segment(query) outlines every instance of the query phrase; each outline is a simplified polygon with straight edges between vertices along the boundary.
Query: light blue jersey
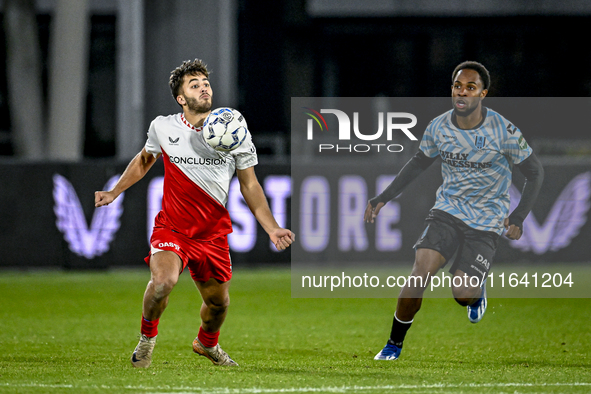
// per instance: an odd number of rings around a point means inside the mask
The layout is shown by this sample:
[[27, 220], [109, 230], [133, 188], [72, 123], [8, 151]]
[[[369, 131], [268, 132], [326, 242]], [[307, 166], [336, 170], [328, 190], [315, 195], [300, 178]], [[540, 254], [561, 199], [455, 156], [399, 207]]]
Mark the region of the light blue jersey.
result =
[[453, 109], [436, 118], [428, 125], [420, 145], [420, 150], [427, 156], [433, 158], [439, 155], [442, 159], [442, 171], [443, 183], [439, 188], [436, 195], [436, 202], [433, 208], [444, 211], [458, 218], [474, 229], [502, 234], [504, 219], [507, 217], [510, 203], [509, 190], [511, 184], [513, 164], [519, 164], [533, 153], [519, 129], [498, 113], [484, 107], [485, 119], [477, 129], [463, 130], [454, 125], [452, 121]]

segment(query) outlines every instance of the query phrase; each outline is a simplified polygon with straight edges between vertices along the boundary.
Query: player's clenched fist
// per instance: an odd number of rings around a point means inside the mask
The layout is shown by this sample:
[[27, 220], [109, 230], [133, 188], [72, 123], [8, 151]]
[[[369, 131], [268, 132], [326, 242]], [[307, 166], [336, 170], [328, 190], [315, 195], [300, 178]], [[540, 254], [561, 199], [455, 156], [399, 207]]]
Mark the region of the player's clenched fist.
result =
[[278, 250], [284, 250], [288, 248], [295, 240], [295, 234], [287, 229], [278, 229], [271, 233], [270, 236], [271, 240], [277, 249]]
[[506, 230], [505, 236], [510, 239], [513, 240], [518, 240], [521, 238], [522, 234], [522, 230], [518, 225], [510, 224], [509, 223], [509, 218], [504, 219], [504, 226], [507, 231]]
[[98, 207], [107, 205], [114, 201], [115, 198], [114, 193], [105, 191], [96, 191], [95, 194], [95, 207]]

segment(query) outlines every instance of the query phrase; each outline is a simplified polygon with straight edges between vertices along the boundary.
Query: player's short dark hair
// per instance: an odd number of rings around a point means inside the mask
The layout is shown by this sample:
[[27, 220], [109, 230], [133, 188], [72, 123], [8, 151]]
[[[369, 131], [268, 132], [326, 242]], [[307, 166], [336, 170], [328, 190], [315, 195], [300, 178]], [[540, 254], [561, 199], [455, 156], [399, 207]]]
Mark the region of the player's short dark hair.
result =
[[197, 58], [191, 61], [189, 60], [184, 61], [180, 66], [174, 69], [171, 73], [169, 80], [169, 84], [173, 98], [177, 99], [176, 98], [180, 93], [182, 87], [183, 79], [185, 75], [195, 75], [199, 73], [203, 74], [207, 78], [209, 78], [209, 72], [205, 63], [201, 59], [197, 59]]
[[474, 61], [466, 61], [459, 64], [454, 70], [452, 74], [452, 84], [453, 84], [457, 75], [461, 70], [466, 69], [471, 69], [479, 73], [479, 75], [483, 83], [485, 89], [489, 90], [490, 86], [490, 76], [489, 72], [484, 65], [478, 62]]

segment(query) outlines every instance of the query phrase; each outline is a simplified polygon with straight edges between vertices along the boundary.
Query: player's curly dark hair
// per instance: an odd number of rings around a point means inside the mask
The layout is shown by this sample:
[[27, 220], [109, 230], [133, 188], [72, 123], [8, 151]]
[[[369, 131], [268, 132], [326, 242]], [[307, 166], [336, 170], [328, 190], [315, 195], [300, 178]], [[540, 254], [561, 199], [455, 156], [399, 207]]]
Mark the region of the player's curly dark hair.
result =
[[453, 84], [458, 73], [460, 71], [464, 69], [471, 69], [479, 73], [479, 74], [484, 86], [484, 89], [488, 90], [490, 87], [490, 76], [489, 72], [484, 65], [478, 62], [474, 61], [466, 61], [459, 64], [454, 70], [452, 74], [452, 84]]
[[169, 84], [173, 98], [176, 100], [176, 97], [180, 94], [183, 82], [184, 75], [195, 75], [199, 73], [203, 74], [207, 78], [209, 78], [209, 72], [205, 63], [201, 59], [197, 59], [191, 60], [187, 60], [183, 62], [180, 66], [174, 69], [171, 73], [169, 80]]

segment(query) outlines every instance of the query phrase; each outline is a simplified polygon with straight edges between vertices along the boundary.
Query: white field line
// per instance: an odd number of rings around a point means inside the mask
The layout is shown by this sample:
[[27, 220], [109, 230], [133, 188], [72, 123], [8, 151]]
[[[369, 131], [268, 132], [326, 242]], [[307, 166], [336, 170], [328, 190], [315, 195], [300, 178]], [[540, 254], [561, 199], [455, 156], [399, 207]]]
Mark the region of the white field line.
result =
[[258, 394], [281, 393], [318, 393], [322, 392], [335, 393], [343, 393], [385, 390], [429, 390], [429, 392], [440, 392], [447, 389], [508, 388], [517, 388], [534, 387], [538, 388], [549, 387], [591, 387], [591, 382], [544, 383], [525, 383], [519, 382], [497, 383], [435, 384], [409, 385], [410, 384], [367, 386], [337, 386], [315, 387], [269, 388], [225, 388], [221, 387], [215, 388], [185, 387], [186, 386], [176, 387], [164, 386], [160, 387], [140, 386], [127, 385], [123, 386], [95, 385], [54, 384], [32, 383], [0, 383], [0, 387], [15, 388], [28, 388], [67, 389], [80, 390], [84, 389], [121, 390], [139, 390], [154, 393], [195, 394]]

